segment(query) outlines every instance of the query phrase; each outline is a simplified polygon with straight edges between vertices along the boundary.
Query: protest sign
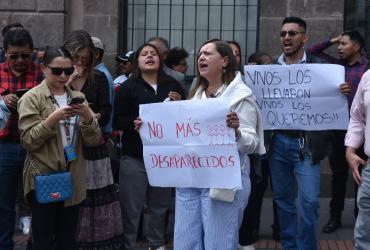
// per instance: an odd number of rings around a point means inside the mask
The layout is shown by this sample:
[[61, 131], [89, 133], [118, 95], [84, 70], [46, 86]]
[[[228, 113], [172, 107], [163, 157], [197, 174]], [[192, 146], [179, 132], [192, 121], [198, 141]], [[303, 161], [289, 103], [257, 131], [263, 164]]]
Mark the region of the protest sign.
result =
[[261, 111], [262, 115], [264, 129], [291, 129], [308, 130], [347, 129], [349, 121], [348, 106], [346, 97], [339, 92], [339, 85], [344, 83], [344, 67], [339, 65], [331, 64], [294, 64], [292, 65], [247, 65], [244, 67], [246, 84], [251, 88], [257, 99], [257, 103]]
[[226, 117], [230, 109], [229, 104], [230, 100], [223, 98], [213, 98], [205, 100], [197, 100], [166, 102], [140, 105], [140, 116], [143, 122], [140, 130], [140, 134], [143, 144], [143, 151], [144, 161], [150, 184], [153, 186], [170, 187], [226, 188], [235, 189], [241, 189], [240, 162], [235, 141], [235, 130], [226, 126]]

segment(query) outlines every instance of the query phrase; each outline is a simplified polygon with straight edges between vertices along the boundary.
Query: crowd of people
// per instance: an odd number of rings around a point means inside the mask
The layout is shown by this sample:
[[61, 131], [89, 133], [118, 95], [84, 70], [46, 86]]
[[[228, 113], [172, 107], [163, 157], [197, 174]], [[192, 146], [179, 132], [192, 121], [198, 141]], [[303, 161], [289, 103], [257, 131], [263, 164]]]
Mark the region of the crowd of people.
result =
[[[115, 79], [103, 63], [105, 46], [101, 39], [81, 30], [73, 31], [66, 35], [63, 46], [35, 49], [30, 33], [18, 22], [3, 27], [3, 47], [0, 54], [0, 250], [10, 250], [14, 248], [13, 238], [15, 227], [16, 202], [19, 208], [20, 224], [24, 234], [29, 235], [27, 248], [32, 250], [69, 249], [90, 250], [117, 249], [137, 249], [139, 239], [145, 239], [150, 250], [165, 250], [169, 239], [167, 232], [174, 226], [173, 245], [176, 250], [200, 250], [205, 249], [254, 250], [253, 244], [258, 241], [263, 198], [269, 182], [273, 195], [273, 239], [281, 241], [284, 249], [318, 250], [317, 237], [319, 217], [320, 179], [320, 162], [327, 156], [333, 173], [329, 220], [321, 231], [331, 233], [341, 227], [341, 215], [343, 211], [348, 171], [351, 167], [358, 190], [355, 212], [356, 220], [354, 235], [356, 250], [370, 249], [370, 172], [366, 157], [370, 155], [368, 119], [369, 62], [363, 54], [364, 40], [358, 31], [347, 31], [338, 36], [306, 48], [308, 38], [306, 22], [298, 17], [286, 17], [282, 22], [280, 32], [281, 55], [275, 61], [266, 52], [258, 51], [249, 56], [247, 64], [271, 64], [284, 65], [314, 63], [333, 63], [345, 66], [345, 82], [339, 86], [338, 93], [347, 97], [351, 117], [348, 130], [263, 130], [261, 115], [254, 95], [244, 81], [240, 47], [237, 41], [208, 40], [201, 45], [196, 54], [196, 75], [191, 86], [185, 80], [188, 52], [181, 47], [170, 48], [167, 40], [161, 37], [150, 38], [135, 51], [129, 51], [116, 56], [121, 72]], [[169, 188], [150, 186], [143, 159], [143, 145], [139, 133], [143, 121], [139, 116], [139, 105], [159, 102], [202, 99], [228, 97], [231, 101], [230, 111], [225, 118], [226, 125], [234, 130], [236, 143], [240, 160], [242, 188], [238, 190], [210, 188]], [[60, 173], [68, 173], [71, 183], [72, 195], [62, 199], [59, 192], [51, 194], [53, 202], [43, 202], [37, 176], [56, 177]], [[338, 45], [338, 58], [325, 53], [326, 48]], [[172, 226], [168, 216], [173, 203], [175, 208], [175, 220]], [[298, 199], [296, 207], [295, 194], [296, 182], [298, 187]]]

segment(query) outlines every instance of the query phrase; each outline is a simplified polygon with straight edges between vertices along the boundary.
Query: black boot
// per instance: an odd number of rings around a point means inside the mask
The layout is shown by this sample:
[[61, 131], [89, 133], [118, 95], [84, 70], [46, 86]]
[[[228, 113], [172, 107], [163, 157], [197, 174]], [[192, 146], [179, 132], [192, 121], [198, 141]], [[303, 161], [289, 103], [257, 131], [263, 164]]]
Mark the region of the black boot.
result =
[[328, 222], [323, 228], [322, 232], [326, 233], [330, 233], [334, 232], [342, 226], [341, 219], [340, 217], [331, 217]]

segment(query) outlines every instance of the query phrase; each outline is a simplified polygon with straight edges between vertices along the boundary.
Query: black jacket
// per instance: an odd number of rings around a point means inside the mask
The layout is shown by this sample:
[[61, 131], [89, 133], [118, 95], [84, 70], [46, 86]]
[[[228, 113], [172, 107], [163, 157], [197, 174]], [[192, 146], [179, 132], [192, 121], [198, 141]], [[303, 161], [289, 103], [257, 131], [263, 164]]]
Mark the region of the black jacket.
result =
[[[334, 135], [333, 131], [329, 130], [323, 130], [321, 131], [305, 131], [305, 138], [308, 144], [310, 152], [312, 163], [315, 164], [319, 162], [323, 159], [330, 154], [332, 148], [331, 143]], [[274, 130], [265, 130], [265, 145], [267, 150], [269, 150], [270, 143], [272, 138], [274, 134]], [[324, 63], [326, 62], [306, 52], [306, 63]], [[275, 60], [273, 64], [277, 64], [277, 60]]]
[[142, 79], [134, 79], [130, 78], [124, 82], [115, 97], [113, 124], [114, 129], [123, 130], [122, 139], [122, 154], [133, 157], [143, 159], [143, 145], [139, 133], [135, 131], [133, 122], [139, 115], [139, 104], [157, 103], [163, 101], [167, 98], [170, 91], [178, 92], [182, 96], [182, 100], [186, 98], [183, 90], [180, 85], [176, 80], [169, 78], [157, 84], [157, 92], [146, 82]]

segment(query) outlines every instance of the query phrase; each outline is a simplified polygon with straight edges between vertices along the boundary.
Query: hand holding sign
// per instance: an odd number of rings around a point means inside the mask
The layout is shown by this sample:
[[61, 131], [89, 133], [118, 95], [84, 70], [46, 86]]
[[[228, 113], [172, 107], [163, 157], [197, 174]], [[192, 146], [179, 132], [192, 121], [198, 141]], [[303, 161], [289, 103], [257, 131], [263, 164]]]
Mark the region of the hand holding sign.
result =
[[[144, 161], [150, 184], [154, 186], [171, 187], [229, 188], [241, 188], [240, 162], [235, 139], [234, 129], [240, 126], [236, 113], [229, 113], [229, 106], [229, 100], [222, 98], [213, 99], [171, 102], [140, 105], [140, 119], [135, 119], [135, 126], [141, 124], [140, 133], [143, 144]], [[229, 122], [226, 124], [227, 113]]]
[[134, 121], [134, 127], [135, 131], [139, 132], [140, 129], [142, 124], [142, 121], [140, 117], [137, 117]]
[[349, 118], [346, 98], [341, 94], [351, 94], [347, 84], [341, 85], [344, 81], [344, 67], [339, 65], [329, 64], [294, 64], [292, 65], [249, 65], [245, 66], [245, 79], [246, 83], [252, 90], [257, 99], [256, 102], [261, 111], [264, 129], [318, 130], [337, 129], [347, 129]]

